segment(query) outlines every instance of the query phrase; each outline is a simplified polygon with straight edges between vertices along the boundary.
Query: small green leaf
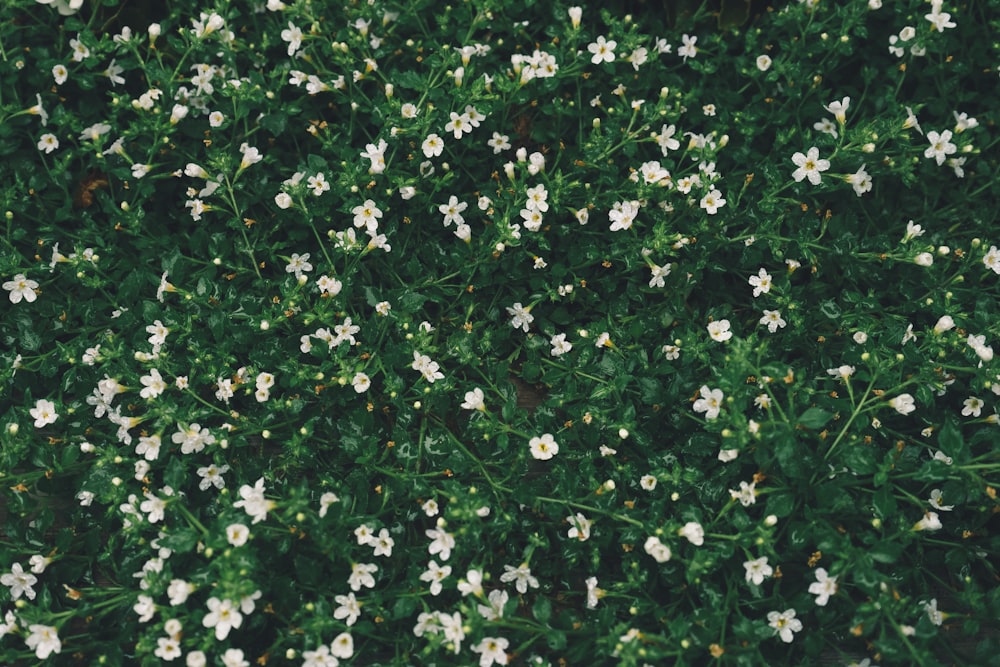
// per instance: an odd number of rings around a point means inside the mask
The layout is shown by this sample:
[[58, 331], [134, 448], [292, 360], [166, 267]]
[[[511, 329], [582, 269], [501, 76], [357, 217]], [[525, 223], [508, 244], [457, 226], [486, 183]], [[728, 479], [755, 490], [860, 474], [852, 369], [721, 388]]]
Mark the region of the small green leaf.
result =
[[550, 601], [545, 596], [540, 596], [535, 602], [532, 608], [532, 613], [535, 619], [541, 623], [546, 624], [551, 617], [552, 609]]
[[799, 417], [798, 422], [801, 426], [810, 429], [820, 429], [834, 416], [831, 412], [818, 408], [814, 407], [808, 409]]
[[882, 542], [872, 547], [868, 552], [871, 557], [875, 560], [882, 563], [889, 564], [894, 563], [898, 558], [902, 552], [903, 547], [901, 544], [892, 542]]
[[186, 553], [193, 550], [198, 541], [198, 534], [192, 529], [183, 529], [177, 532], [169, 533], [160, 539], [159, 543], [162, 548], [167, 548], [179, 553]]

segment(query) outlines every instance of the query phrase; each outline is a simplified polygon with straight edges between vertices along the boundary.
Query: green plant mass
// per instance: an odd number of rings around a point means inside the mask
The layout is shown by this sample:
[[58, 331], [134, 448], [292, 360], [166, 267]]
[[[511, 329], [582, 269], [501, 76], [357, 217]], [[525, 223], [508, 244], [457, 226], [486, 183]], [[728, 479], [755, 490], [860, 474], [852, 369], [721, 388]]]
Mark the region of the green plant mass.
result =
[[994, 666], [1000, 651], [1000, 363], [998, 119], [1000, 0], [645, 0], [580, 5], [530, 0], [210, 0], [4, 0], [0, 22], [0, 665], [366, 666]]

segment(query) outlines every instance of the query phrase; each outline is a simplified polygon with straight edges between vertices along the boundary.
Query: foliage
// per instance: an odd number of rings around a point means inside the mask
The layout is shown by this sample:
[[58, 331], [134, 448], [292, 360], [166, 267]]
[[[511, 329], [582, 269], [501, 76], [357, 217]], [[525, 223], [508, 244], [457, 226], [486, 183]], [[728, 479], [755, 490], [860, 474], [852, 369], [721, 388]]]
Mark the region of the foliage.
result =
[[822, 656], [879, 665], [986, 664], [996, 656], [1000, 366], [990, 346], [999, 334], [995, 109], [997, 1], [791, 1], [737, 21], [707, 3], [661, 17], [522, 0], [216, 3], [10, 0], [0, 11], [0, 210], [5, 211], [0, 261], [7, 304], [0, 313], [2, 581], [0, 655], [4, 664], [338, 664], [814, 664]]

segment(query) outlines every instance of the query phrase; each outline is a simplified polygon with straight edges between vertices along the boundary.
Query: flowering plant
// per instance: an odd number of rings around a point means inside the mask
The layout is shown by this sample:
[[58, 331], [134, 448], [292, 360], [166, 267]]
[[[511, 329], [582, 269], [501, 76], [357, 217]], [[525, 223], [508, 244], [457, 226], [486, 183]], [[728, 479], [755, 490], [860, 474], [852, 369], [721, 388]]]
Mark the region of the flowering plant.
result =
[[6, 664], [367, 665], [502, 664], [815, 664], [818, 659], [881, 665], [987, 664], [996, 654], [1000, 370], [991, 347], [999, 334], [995, 109], [986, 95], [997, 87], [996, 2], [809, 0], [733, 13], [731, 3], [677, 3], [669, 16], [533, 2], [395, 2], [120, 3], [72, 0], [9, 0], [0, 11], [0, 153], [3, 157], [0, 349], [0, 517], [0, 658]]

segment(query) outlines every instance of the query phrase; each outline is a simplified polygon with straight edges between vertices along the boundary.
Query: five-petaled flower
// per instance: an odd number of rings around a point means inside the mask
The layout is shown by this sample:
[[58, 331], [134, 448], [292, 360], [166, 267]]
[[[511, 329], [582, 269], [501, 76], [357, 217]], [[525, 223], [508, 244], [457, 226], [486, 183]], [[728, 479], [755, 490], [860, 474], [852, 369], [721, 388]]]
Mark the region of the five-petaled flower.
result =
[[609, 63], [614, 61], [615, 57], [614, 49], [616, 48], [617, 42], [613, 40], [607, 40], [602, 34], [595, 42], [588, 45], [588, 51], [593, 55], [591, 60], [592, 64], [599, 64], [603, 62]]
[[30, 415], [35, 419], [34, 424], [35, 428], [42, 428], [47, 425], [55, 422], [59, 416], [56, 411], [54, 403], [46, 399], [38, 399], [36, 403], [35, 407], [29, 410]]
[[802, 630], [803, 626], [801, 621], [795, 618], [797, 612], [793, 609], [788, 609], [782, 612], [773, 611], [769, 612], [767, 616], [768, 624], [781, 639], [784, 643], [791, 643], [794, 638], [794, 633]]
[[924, 152], [924, 157], [930, 159], [934, 159], [939, 166], [943, 164], [947, 156], [955, 153], [957, 149], [956, 145], [950, 141], [952, 137], [952, 130], [945, 130], [939, 134], [937, 131], [928, 131], [926, 135], [930, 145]]
[[551, 434], [546, 433], [541, 436], [537, 436], [530, 439], [529, 444], [530, 451], [533, 457], [538, 460], [549, 460], [559, 453], [559, 447]]
[[837, 577], [830, 577], [824, 568], [817, 568], [815, 572], [816, 581], [809, 585], [808, 592], [817, 596], [815, 603], [819, 606], [825, 606], [828, 602], [830, 597], [836, 593], [837, 589]]
[[12, 280], [3, 283], [3, 288], [10, 292], [8, 296], [12, 303], [17, 304], [23, 300], [29, 303], [33, 302], [37, 299], [37, 295], [35, 291], [39, 286], [37, 282], [28, 278], [23, 274], [16, 274]]
[[721, 389], [710, 389], [704, 384], [700, 389], [700, 398], [694, 401], [693, 409], [697, 412], [704, 412], [707, 420], [715, 420], [719, 415], [724, 397], [724, 394]]
[[806, 154], [797, 151], [792, 158], [793, 163], [798, 167], [791, 175], [796, 182], [800, 182], [807, 177], [813, 186], [821, 183], [821, 172], [828, 170], [830, 166], [829, 160], [819, 158], [819, 151], [817, 147], [811, 147]]

